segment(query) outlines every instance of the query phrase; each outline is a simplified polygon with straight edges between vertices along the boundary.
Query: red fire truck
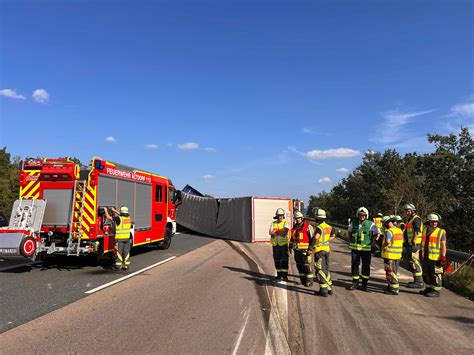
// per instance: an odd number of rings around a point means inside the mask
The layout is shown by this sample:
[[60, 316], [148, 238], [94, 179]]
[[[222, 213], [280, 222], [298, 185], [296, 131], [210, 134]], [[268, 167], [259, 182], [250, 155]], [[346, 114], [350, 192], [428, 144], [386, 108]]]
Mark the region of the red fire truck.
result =
[[181, 193], [175, 189], [170, 179], [165, 177], [102, 159], [94, 156], [89, 167], [84, 167], [68, 158], [50, 159], [26, 159], [20, 162], [20, 199], [15, 202], [8, 227], [0, 228], [0, 256], [19, 255], [33, 259], [42, 254], [52, 254], [81, 255], [93, 253], [102, 254], [113, 251], [115, 243], [115, 222], [105, 219], [104, 208], [128, 206], [132, 227], [130, 236], [133, 246], [154, 243], [164, 249], [169, 248], [173, 236], [176, 231], [176, 207]]

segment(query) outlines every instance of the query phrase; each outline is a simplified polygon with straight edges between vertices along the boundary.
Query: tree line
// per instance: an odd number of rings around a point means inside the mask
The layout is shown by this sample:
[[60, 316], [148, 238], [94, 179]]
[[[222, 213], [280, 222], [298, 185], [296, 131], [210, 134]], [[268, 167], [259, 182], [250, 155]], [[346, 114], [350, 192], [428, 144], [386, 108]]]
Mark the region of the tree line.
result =
[[308, 213], [311, 217], [314, 206], [327, 209], [329, 221], [347, 224], [349, 218], [354, 218], [357, 207], [365, 206], [373, 217], [378, 211], [386, 215], [394, 214], [403, 216], [403, 206], [407, 203], [414, 203], [420, 216], [424, 219], [429, 212], [437, 212], [441, 217], [442, 227], [446, 229], [448, 238], [448, 248], [468, 252], [474, 250], [474, 230], [472, 226], [474, 221], [474, 142], [468, 128], [462, 127], [459, 134], [440, 135], [428, 134], [428, 141], [435, 145], [435, 152], [427, 154], [408, 153], [403, 156], [394, 149], [385, 150], [384, 153], [369, 151], [364, 154], [362, 163], [328, 192], [323, 192], [309, 198]]

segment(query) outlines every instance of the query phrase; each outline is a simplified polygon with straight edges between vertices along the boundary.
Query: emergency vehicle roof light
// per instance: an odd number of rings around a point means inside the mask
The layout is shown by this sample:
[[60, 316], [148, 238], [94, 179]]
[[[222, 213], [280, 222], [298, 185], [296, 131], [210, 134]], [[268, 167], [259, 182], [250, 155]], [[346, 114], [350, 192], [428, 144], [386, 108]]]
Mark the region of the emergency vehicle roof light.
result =
[[101, 160], [94, 160], [94, 168], [99, 170], [103, 170], [105, 167], [105, 165], [103, 161]]

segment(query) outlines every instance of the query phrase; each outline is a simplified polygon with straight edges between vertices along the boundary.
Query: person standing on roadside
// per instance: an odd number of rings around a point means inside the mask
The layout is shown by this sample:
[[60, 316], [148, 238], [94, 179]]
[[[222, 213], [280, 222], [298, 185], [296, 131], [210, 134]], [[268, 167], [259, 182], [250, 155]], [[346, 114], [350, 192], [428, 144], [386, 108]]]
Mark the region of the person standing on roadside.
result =
[[442, 286], [443, 269], [447, 264], [446, 253], [447, 249], [446, 240], [446, 230], [439, 228], [440, 216], [434, 212], [427, 215], [428, 225], [423, 228], [422, 242], [421, 245], [421, 256], [423, 272], [423, 277], [425, 284], [425, 289], [419, 292], [428, 297], [439, 297]]
[[404, 249], [403, 253], [404, 259], [410, 266], [414, 280], [406, 285], [409, 288], [423, 288], [422, 268], [420, 263], [419, 256], [420, 246], [421, 242], [422, 220], [416, 213], [416, 207], [412, 204], [406, 204], [404, 208], [406, 220], [404, 232]]
[[[353, 281], [351, 287], [350, 285], [349, 290], [355, 290], [359, 285], [360, 276], [362, 279], [362, 290], [367, 291], [368, 282], [370, 275], [371, 253], [372, 243], [378, 238], [380, 231], [374, 223], [373, 221], [368, 220], [369, 214], [367, 208], [361, 207], [357, 210], [356, 215], [357, 219], [353, 220], [348, 229], [350, 237], [350, 242], [349, 246], [351, 250], [351, 269]], [[359, 267], [362, 260], [362, 271], [360, 275]]]
[[277, 274], [276, 279], [278, 281], [282, 280], [284, 281], [288, 281], [288, 267], [289, 251], [288, 249], [289, 245], [288, 234], [290, 230], [289, 224], [285, 219], [285, 210], [279, 207], [276, 211], [274, 219], [270, 226], [269, 233], [271, 237], [271, 244], [273, 248], [273, 257], [276, 270]]
[[312, 270], [312, 249], [310, 250], [311, 242], [313, 238], [314, 230], [312, 226], [308, 222], [304, 220], [304, 215], [298, 211], [294, 214], [295, 222], [292, 231], [291, 236], [290, 251], [294, 249], [294, 257], [299, 274], [300, 279], [302, 284], [307, 287], [311, 287], [313, 284], [313, 280], [314, 276]]
[[131, 222], [129, 212], [127, 207], [122, 206], [119, 213], [114, 207], [109, 208], [114, 214], [113, 218], [110, 214], [107, 207], [104, 207], [104, 212], [107, 219], [115, 222], [116, 226], [115, 239], [116, 244], [115, 245], [116, 252], [115, 257], [115, 263], [114, 268], [127, 270], [130, 264], [131, 236]]
[[382, 220], [384, 229], [384, 233], [382, 247], [382, 251], [381, 255], [384, 261], [384, 267], [386, 274], [387, 288], [384, 292], [385, 294], [394, 295], [398, 295], [399, 291], [399, 284], [398, 275], [399, 261], [402, 257], [403, 243], [403, 231], [395, 225], [395, 216], [384, 216]]
[[314, 237], [310, 248], [315, 250], [315, 267], [320, 287], [319, 291], [319, 295], [325, 297], [333, 294], [332, 283], [331, 276], [329, 270], [330, 240], [334, 240], [335, 235], [332, 231], [332, 227], [328, 225], [325, 221], [327, 217], [324, 209], [317, 208], [314, 213], [317, 225], [315, 231]]

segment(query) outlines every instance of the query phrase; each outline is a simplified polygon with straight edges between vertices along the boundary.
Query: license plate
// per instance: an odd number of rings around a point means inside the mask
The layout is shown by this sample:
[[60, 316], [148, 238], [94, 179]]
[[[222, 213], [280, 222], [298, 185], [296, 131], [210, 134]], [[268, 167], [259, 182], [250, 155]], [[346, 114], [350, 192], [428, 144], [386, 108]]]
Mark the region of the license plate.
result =
[[19, 254], [19, 250], [15, 248], [0, 248], [0, 254]]

